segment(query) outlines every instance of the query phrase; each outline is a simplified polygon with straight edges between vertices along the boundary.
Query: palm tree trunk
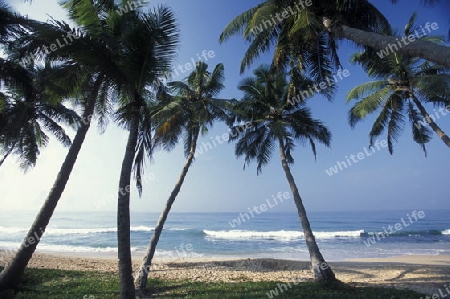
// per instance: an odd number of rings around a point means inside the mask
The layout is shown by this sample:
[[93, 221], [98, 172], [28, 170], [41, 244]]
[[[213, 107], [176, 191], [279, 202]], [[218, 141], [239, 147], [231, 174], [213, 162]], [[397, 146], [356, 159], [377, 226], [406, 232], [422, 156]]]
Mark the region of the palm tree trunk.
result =
[[193, 135], [193, 139], [189, 153], [184, 166], [178, 180], [169, 197], [166, 203], [166, 205], [159, 218], [152, 237], [150, 242], [147, 248], [147, 251], [140, 268], [138, 275], [135, 280], [135, 284], [137, 289], [141, 292], [145, 291], [147, 284], [148, 274], [150, 270], [151, 265], [156, 249], [156, 247], [163, 229], [166, 220], [173, 204], [176, 198], [180, 191], [182, 185], [190, 167], [193, 161], [196, 149], [197, 141], [199, 134], [199, 128], [196, 128]]
[[0, 161], [0, 166], [2, 166], [2, 165], [6, 159], [12, 152], [14, 149], [15, 144], [13, 144], [3, 157]]
[[437, 135], [439, 136], [446, 146], [450, 147], [450, 139], [445, 133], [434, 121], [429, 115], [426, 110], [421, 103], [413, 93], [410, 93], [410, 95], [413, 100], [413, 101], [418, 108], [422, 115], [426, 121]]
[[310, 256], [312, 273], [317, 281], [324, 282], [331, 282], [336, 281], [335, 274], [325, 261], [319, 249], [309, 223], [304, 205], [303, 204], [297, 186], [291, 173], [290, 168], [286, 160], [284, 144], [281, 138], [279, 140], [279, 149], [283, 170], [284, 170], [291, 189], [298, 212], [302, 227], [306, 243]]
[[368, 46], [378, 50], [388, 50], [397, 52], [412, 57], [420, 57], [436, 63], [448, 68], [450, 68], [450, 47], [443, 46], [421, 40], [409, 41], [407, 38], [399, 47], [397, 38], [392, 36], [386, 36], [371, 32], [361, 30], [343, 25], [332, 27], [331, 31], [338, 37], [347, 39], [357, 43], [358, 44]]
[[122, 165], [120, 176], [118, 196], [117, 227], [118, 249], [120, 283], [121, 297], [123, 299], [135, 299], [135, 291], [133, 279], [132, 266], [130, 236], [130, 185], [132, 169], [135, 155], [135, 149], [137, 144], [139, 127], [139, 116], [137, 111], [132, 117], [130, 124], [130, 130]]
[[16, 288], [19, 284], [22, 276], [51, 218], [68, 181], [87, 133], [90, 127], [90, 120], [94, 112], [98, 90], [101, 85], [102, 79], [99, 77], [96, 81], [83, 113], [83, 120], [78, 130], [71, 146], [69, 150], [46, 200], [40, 210], [16, 254], [12, 260], [0, 274], [0, 290]]

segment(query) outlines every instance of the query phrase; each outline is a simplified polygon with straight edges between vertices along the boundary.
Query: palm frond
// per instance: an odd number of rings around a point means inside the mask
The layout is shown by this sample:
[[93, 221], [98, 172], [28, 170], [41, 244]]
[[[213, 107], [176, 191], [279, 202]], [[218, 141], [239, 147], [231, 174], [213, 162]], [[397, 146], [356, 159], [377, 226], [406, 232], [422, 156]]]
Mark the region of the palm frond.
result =
[[385, 87], [368, 96], [358, 102], [350, 109], [349, 114], [349, 124], [353, 127], [360, 121], [365, 118], [370, 114], [377, 110], [391, 93], [390, 87]]
[[431, 141], [432, 135], [432, 131], [428, 127], [424, 125], [426, 122], [420, 114], [420, 112], [416, 110], [413, 103], [409, 102], [408, 105], [408, 114], [411, 125], [412, 131], [413, 140], [420, 145], [426, 157], [427, 153], [426, 149], [425, 144]]
[[53, 136], [63, 145], [67, 147], [68, 147], [72, 144], [71, 141], [70, 137], [66, 134], [65, 130], [56, 122], [51, 118], [45, 115], [41, 114], [39, 115], [38, 116], [39, 120], [43, 125], [45, 129], [52, 133]]
[[[392, 155], [393, 153], [393, 142], [398, 140], [398, 138], [404, 128], [404, 117], [402, 113], [403, 107], [403, 103], [402, 99], [394, 95], [389, 100], [389, 104], [391, 109], [390, 118], [387, 127], [387, 140], [389, 153]], [[373, 138], [370, 143], [373, 144]]]
[[371, 94], [378, 91], [383, 88], [387, 85], [387, 81], [370, 81], [372, 82], [367, 82], [355, 87], [349, 92], [348, 92], [346, 100], [348, 102], [355, 99], [359, 99], [363, 98], [369, 94]]
[[245, 28], [245, 32], [244, 37], [249, 35], [252, 28], [249, 25], [249, 24], [253, 17], [255, 13], [263, 4], [259, 4], [259, 5], [246, 11], [234, 19], [228, 24], [226, 26], [220, 36], [219, 41], [221, 44], [227, 40], [232, 36], [240, 33], [244, 33]]

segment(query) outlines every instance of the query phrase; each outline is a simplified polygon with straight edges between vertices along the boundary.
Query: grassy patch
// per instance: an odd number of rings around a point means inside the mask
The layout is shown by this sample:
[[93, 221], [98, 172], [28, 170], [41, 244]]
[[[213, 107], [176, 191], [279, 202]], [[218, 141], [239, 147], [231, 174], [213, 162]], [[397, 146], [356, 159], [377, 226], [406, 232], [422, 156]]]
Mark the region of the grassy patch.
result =
[[[285, 287], [276, 282], [210, 283], [183, 281], [166, 281], [152, 278], [149, 282], [149, 292], [156, 295], [145, 297], [148, 298], [269, 298], [267, 294], [272, 290], [272, 297], [277, 298], [351, 299], [355, 298], [368, 299], [415, 299], [420, 298], [421, 294], [410, 291], [402, 291], [384, 288], [356, 288], [341, 284], [326, 286], [317, 283], [303, 282], [295, 285], [291, 282], [291, 287], [285, 283]], [[0, 292], [0, 298], [5, 299], [105, 299], [119, 298], [119, 283], [117, 275], [109, 273], [55, 270], [41, 269], [28, 269], [25, 274], [23, 282], [17, 291]]]
[[[256, 282], [234, 283], [207, 283], [183, 281], [181, 282], [176, 282], [157, 280], [151, 280], [148, 285], [153, 287], [150, 290], [159, 296], [157, 298], [248, 298], [269, 298], [267, 294], [272, 290], [278, 290], [278, 295], [272, 292], [273, 298], [296, 298], [315, 299], [319, 298], [328, 299], [351, 299], [355, 298], [368, 299], [415, 299], [420, 298], [421, 294], [411, 291], [402, 291], [393, 289], [381, 288], [356, 288], [345, 285], [325, 286], [321, 284], [306, 282], [299, 283], [296, 285], [291, 284], [291, 289], [285, 282], [286, 288], [280, 285], [283, 283], [271, 282]], [[279, 283], [283, 292], [280, 292]]]
[[0, 292], [0, 298], [5, 299], [14, 299], [18, 298], [29, 299], [33, 298], [40, 299], [87, 299], [118, 298], [119, 290], [119, 284], [118, 277], [113, 274], [88, 271], [70, 271], [60, 270], [38, 269], [27, 269], [23, 278], [23, 282], [15, 292], [10, 291], [5, 293]]

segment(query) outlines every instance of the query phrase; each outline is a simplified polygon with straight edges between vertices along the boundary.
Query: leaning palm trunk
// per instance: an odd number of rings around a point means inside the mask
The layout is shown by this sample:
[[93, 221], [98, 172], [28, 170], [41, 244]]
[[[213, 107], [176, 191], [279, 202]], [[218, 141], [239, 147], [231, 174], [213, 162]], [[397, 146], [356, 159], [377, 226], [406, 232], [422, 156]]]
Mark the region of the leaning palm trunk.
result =
[[391, 36], [386, 36], [371, 32], [361, 30], [343, 25], [331, 28], [331, 30], [336, 36], [350, 40], [358, 44], [368, 46], [377, 50], [390, 50], [394, 49], [394, 51], [411, 57], [420, 57], [436, 63], [448, 68], [450, 68], [450, 47], [444, 46], [421, 40], [416, 40], [406, 45], [398, 46], [398, 38]]
[[163, 229], [166, 220], [173, 204], [176, 198], [180, 191], [182, 185], [190, 167], [194, 159], [196, 148], [197, 141], [199, 134], [199, 129], [196, 130], [193, 135], [193, 139], [190, 150], [183, 168], [179, 178], [168, 199], [165, 208], [161, 214], [156, 226], [152, 237], [150, 242], [147, 248], [147, 251], [140, 268], [138, 275], [135, 280], [135, 284], [137, 289], [141, 292], [145, 291], [147, 283], [148, 276], [151, 266], [152, 260], [156, 251], [156, 247]]
[[8, 150], [0, 161], [0, 166], [2, 166], [2, 165], [6, 159], [12, 152], [14, 150], [14, 146], [13, 144], [9, 150]]
[[305, 240], [310, 255], [311, 265], [311, 269], [316, 280], [323, 282], [332, 282], [336, 280], [335, 275], [330, 267], [325, 261], [319, 249], [311, 229], [309, 221], [297, 187], [286, 160], [285, 151], [283, 141], [279, 138], [279, 149], [283, 170], [284, 170], [291, 189], [301, 222]]
[[0, 290], [9, 289], [17, 287], [26, 268], [51, 218], [68, 181], [87, 133], [90, 127], [90, 121], [94, 112], [97, 93], [101, 84], [100, 77], [95, 83], [94, 88], [87, 102], [83, 116], [81, 125], [77, 132], [72, 144], [61, 167], [53, 186], [46, 200], [40, 210], [19, 249], [12, 260], [0, 274]]
[[433, 130], [441, 139], [444, 143], [446, 145], [450, 148], [450, 138], [445, 133], [434, 121], [429, 115], [426, 110], [421, 103], [413, 93], [410, 93], [411, 97], [421, 113], [421, 114]]
[[139, 115], [134, 114], [130, 123], [130, 130], [121, 169], [119, 185], [118, 200], [117, 223], [118, 253], [120, 282], [121, 299], [135, 299], [135, 290], [133, 280], [130, 237], [130, 187], [131, 175], [135, 153], [135, 149], [137, 144], [139, 127]]

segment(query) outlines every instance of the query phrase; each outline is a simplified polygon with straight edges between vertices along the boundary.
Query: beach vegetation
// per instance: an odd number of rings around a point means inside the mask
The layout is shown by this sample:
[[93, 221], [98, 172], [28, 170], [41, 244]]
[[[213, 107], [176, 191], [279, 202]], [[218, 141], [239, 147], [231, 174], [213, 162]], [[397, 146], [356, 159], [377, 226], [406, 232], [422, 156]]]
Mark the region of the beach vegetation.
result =
[[[165, 280], [152, 278], [148, 280], [150, 286], [146, 293], [140, 296], [141, 299], [148, 298], [209, 298], [213, 299], [220, 298], [259, 298], [281, 298], [330, 299], [368, 299], [391, 298], [414, 299], [420, 298], [423, 294], [408, 290], [397, 290], [392, 288], [361, 286], [353, 286], [336, 283], [328, 285], [312, 282], [299, 282], [288, 289], [270, 294], [270, 290], [278, 289], [287, 282], [270, 281], [258, 282], [247, 281], [231, 282], [204, 282], [180, 280]], [[114, 299], [120, 298], [119, 281], [117, 274], [112, 272], [78, 271], [43, 269], [26, 269], [22, 284], [14, 291], [0, 291], [0, 298], [5, 299]]]

